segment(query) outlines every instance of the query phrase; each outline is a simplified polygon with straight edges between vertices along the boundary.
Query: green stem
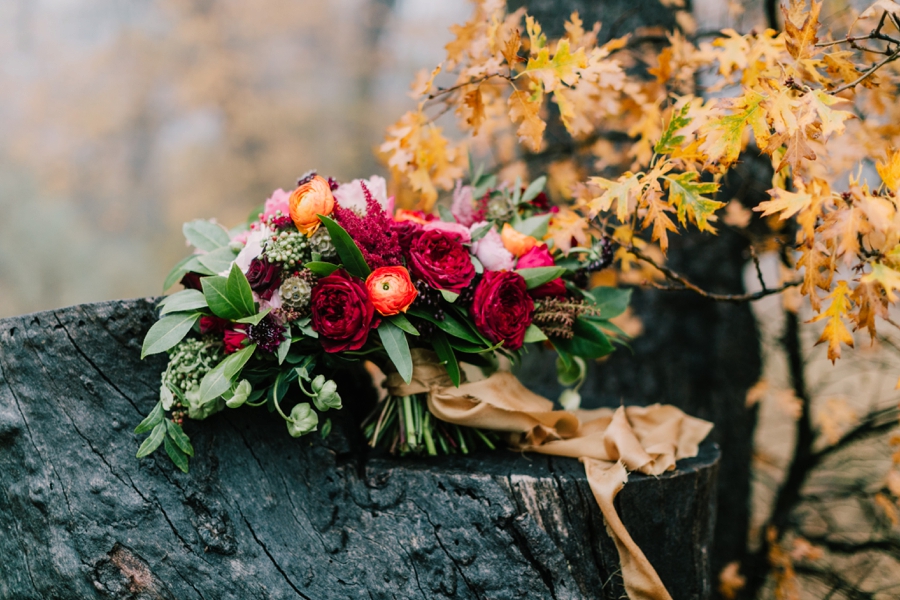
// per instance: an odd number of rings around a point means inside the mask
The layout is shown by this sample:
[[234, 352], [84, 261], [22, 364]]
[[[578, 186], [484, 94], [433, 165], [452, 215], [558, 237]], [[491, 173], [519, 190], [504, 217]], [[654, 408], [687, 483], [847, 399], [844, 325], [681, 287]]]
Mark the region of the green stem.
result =
[[480, 429], [475, 428], [473, 430], [481, 439], [486, 446], [491, 450], [495, 450], [496, 448], [494, 444], [490, 440]]
[[423, 435], [428, 454], [432, 456], [438, 455], [436, 449], [432, 435], [432, 431], [431, 420], [432, 416], [430, 412], [426, 412], [424, 418]]
[[453, 425], [456, 432], [457, 439], [460, 445], [460, 448], [463, 454], [468, 454], [468, 449], [463, 435], [460, 427]]
[[412, 413], [412, 396], [403, 396], [403, 407], [405, 420], [406, 430], [407, 446], [411, 448], [417, 445], [415, 438], [414, 420]]

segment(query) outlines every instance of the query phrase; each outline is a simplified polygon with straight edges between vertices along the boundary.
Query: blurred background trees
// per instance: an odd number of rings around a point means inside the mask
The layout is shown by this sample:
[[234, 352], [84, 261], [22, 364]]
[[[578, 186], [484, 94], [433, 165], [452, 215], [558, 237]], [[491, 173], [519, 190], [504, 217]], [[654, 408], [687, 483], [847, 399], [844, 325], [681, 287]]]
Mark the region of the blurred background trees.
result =
[[[215, 215], [228, 225], [240, 221], [276, 187], [291, 188], [297, 176], [311, 168], [343, 180], [384, 171], [374, 154], [387, 126], [413, 103], [405, 95], [416, 72], [441, 62], [451, 26], [469, 18], [470, 4], [424, 0], [258, 1], [216, 0], [92, 0], [76, 4], [17, 0], [0, 4], [0, 238], [0, 317], [107, 298], [157, 295], [165, 273], [184, 253], [180, 225], [187, 220]], [[897, 395], [893, 388], [900, 365], [900, 341], [888, 331], [832, 367], [815, 343], [821, 326], [804, 324], [813, 316], [790, 295], [768, 297], [750, 304], [721, 304], [687, 292], [636, 292], [633, 312], [634, 355], [623, 352], [593, 368], [584, 392], [588, 404], [672, 402], [717, 424], [716, 436], [723, 449], [717, 545], [713, 556], [724, 597], [836, 598], [893, 598], [900, 595], [900, 479], [890, 470]], [[509, 2], [529, 8], [552, 37], [575, 9], [588, 27], [600, 19], [602, 41], [631, 32], [658, 51], [668, 30], [679, 29], [693, 40], [708, 40], [724, 27], [743, 32], [781, 27], [777, 2], [696, 0], [691, 7], [677, 0]], [[757, 263], [765, 281], [777, 281], [782, 267], [778, 252], [756, 254], [752, 239], [727, 231], [714, 238], [697, 234], [672, 236], [668, 265], [708, 290], [730, 294], [758, 290]], [[579, 167], [577, 149], [551, 119], [552, 145], [523, 159], [533, 175], [551, 169], [550, 189], [562, 190]], [[726, 182], [722, 200], [736, 199], [734, 220], [751, 219], [744, 211], [766, 198], [771, 168], [748, 157]], [[535, 389], [552, 396], [558, 391], [549, 369], [526, 378]], [[826, 2], [822, 21], [837, 20], [864, 6]]]

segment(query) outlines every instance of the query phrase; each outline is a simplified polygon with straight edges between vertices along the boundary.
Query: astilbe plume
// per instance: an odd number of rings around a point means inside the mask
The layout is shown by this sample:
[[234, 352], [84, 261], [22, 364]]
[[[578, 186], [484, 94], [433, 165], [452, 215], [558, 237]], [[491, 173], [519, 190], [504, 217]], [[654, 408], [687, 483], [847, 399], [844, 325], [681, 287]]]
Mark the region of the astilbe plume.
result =
[[373, 269], [381, 267], [401, 264], [401, 250], [397, 233], [394, 229], [392, 217], [386, 213], [379, 203], [375, 200], [366, 186], [362, 184], [366, 200], [367, 210], [365, 215], [361, 216], [352, 210], [336, 207], [334, 213], [336, 220], [348, 233], [360, 249], [369, 267]]
[[571, 339], [574, 335], [573, 327], [577, 318], [584, 315], [595, 315], [599, 312], [593, 307], [579, 300], [556, 298], [546, 298], [536, 305], [532, 322], [536, 325], [548, 336], [566, 339]]

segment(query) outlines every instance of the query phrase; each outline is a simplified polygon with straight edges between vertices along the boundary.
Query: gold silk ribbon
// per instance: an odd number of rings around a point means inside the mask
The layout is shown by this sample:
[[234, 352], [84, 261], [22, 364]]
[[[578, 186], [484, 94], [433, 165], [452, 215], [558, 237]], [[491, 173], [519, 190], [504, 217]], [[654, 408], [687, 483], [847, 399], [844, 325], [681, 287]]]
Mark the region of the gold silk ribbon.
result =
[[433, 352], [413, 348], [413, 376], [407, 385], [396, 372], [387, 374], [384, 385], [392, 396], [400, 396], [427, 393], [429, 410], [437, 418], [454, 424], [509, 433], [510, 445], [515, 449], [559, 456], [578, 458], [584, 465], [589, 484], [605, 520], [607, 529], [618, 550], [625, 589], [631, 600], [672, 600], [656, 571], [626, 530], [614, 507], [613, 500], [627, 481], [628, 471], [636, 471], [649, 475], [657, 475], [675, 468], [676, 460], [696, 456], [701, 443], [712, 429], [712, 423], [687, 415], [674, 406], [657, 404], [645, 407], [636, 406], [573, 411], [553, 410], [553, 402], [526, 389], [516, 377], [507, 372], [497, 372], [484, 380], [453, 386], [444, 367]]

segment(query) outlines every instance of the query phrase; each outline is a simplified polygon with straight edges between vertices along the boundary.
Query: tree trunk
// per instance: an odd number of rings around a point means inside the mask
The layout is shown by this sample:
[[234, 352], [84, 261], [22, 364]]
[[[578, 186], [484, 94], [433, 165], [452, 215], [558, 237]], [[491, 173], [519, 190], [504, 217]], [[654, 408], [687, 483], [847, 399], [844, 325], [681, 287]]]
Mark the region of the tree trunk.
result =
[[[643, 333], [632, 343], [633, 353], [624, 348], [591, 369], [582, 393], [584, 407], [669, 403], [716, 424], [711, 436], [722, 448], [722, 474], [718, 483], [718, 514], [712, 564], [716, 574], [725, 564], [744, 557], [750, 520], [751, 465], [757, 408], [746, 408], [746, 392], [760, 378], [762, 363], [758, 329], [749, 304], [726, 304], [710, 301], [690, 292], [635, 290], [632, 307], [643, 324]], [[550, 38], [564, 35], [563, 23], [573, 11], [578, 11], [586, 29], [601, 21], [600, 43], [636, 31], [639, 27], [658, 26], [670, 30], [676, 26], [674, 12], [656, 0], [521, 0], [510, 2], [511, 8], [526, 6]], [[721, 227], [717, 236], [689, 230], [682, 234], [671, 236], [667, 265], [708, 291], [727, 294], [744, 293], [743, 270], [749, 259], [747, 239]], [[765, 198], [772, 172], [766, 163], [748, 157], [728, 177], [718, 196], [726, 201], [735, 198], [750, 208]], [[557, 398], [562, 389], [557, 383], [553, 359], [545, 352], [531, 352], [517, 373], [526, 385], [549, 398]], [[562, 158], [553, 148], [561, 144], [562, 154], [573, 151], [560, 141], [570, 139], [556, 118], [548, 124], [548, 151], [534, 157], [532, 172], [535, 176], [545, 171], [548, 158]]]
[[[196, 449], [189, 474], [180, 474], [161, 452], [139, 461], [134, 456], [140, 441], [130, 432], [156, 402], [164, 358], [139, 359], [141, 340], [156, 317], [151, 299], [78, 306], [0, 321], [0, 578], [0, 599], [180, 598], [486, 598], [622, 598], [616, 550], [606, 531], [579, 461], [507, 452], [417, 460], [367, 456], [354, 424], [341, 421], [324, 441], [316, 434], [297, 440], [289, 437], [281, 420], [260, 407], [226, 411], [200, 423], [186, 423]], [[697, 458], [680, 462], [678, 470], [656, 478], [634, 475], [616, 500], [622, 520], [676, 599], [707, 599], [711, 585], [709, 567], [718, 449], [707, 441]], [[373, 393], [368, 379], [359, 371], [356, 378], [344, 377], [341, 391], [348, 404]], [[337, 413], [350, 421], [360, 415], [349, 407]]]

